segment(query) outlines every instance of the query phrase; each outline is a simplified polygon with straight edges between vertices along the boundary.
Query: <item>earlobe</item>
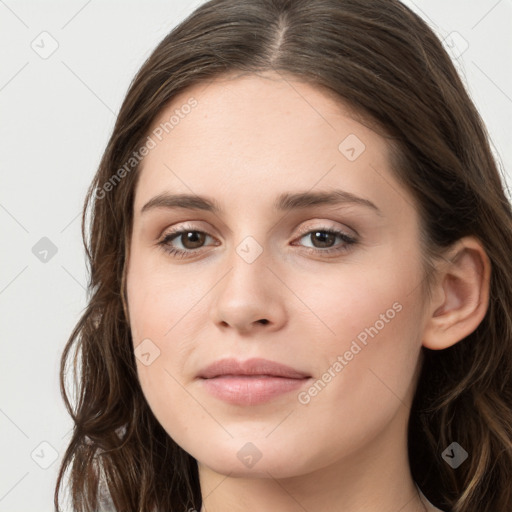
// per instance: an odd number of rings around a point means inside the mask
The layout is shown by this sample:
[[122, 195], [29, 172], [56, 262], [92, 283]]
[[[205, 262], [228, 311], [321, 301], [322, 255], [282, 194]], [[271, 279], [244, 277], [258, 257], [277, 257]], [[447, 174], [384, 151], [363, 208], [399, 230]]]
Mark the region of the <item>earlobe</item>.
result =
[[439, 275], [433, 291], [423, 335], [423, 346], [433, 350], [440, 350], [450, 347], [463, 339], [474, 331], [485, 317], [489, 304], [491, 266], [490, 261], [481, 243], [474, 237], [466, 237], [459, 240], [449, 251], [438, 270]]

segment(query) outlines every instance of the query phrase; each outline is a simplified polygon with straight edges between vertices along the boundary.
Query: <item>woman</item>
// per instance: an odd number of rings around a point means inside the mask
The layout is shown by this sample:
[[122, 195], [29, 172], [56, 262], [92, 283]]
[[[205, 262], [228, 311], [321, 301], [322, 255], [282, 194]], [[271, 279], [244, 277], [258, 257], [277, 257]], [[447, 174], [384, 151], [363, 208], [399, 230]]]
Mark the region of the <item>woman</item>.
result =
[[[82, 225], [91, 271], [89, 304], [63, 352], [60, 386], [76, 426], [55, 487], [55, 506], [67, 468], [74, 510], [165, 511], [423, 511], [484, 512], [512, 510], [512, 334], [511, 209], [480, 118], [440, 42], [421, 19], [396, 0], [213, 0], [199, 7], [161, 42], [133, 80], [85, 203]], [[73, 348], [81, 360], [77, 404], [71, 405], [64, 388], [64, 376]], [[89, 245], [85, 239], [86, 207], [92, 206]]]

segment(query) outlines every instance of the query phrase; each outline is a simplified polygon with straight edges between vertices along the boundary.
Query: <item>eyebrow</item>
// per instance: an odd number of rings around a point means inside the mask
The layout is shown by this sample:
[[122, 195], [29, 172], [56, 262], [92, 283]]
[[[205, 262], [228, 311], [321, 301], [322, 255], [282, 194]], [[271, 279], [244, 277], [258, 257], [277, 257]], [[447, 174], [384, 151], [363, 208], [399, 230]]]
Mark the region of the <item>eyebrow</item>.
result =
[[[273, 205], [274, 209], [280, 211], [289, 211], [299, 209], [305, 209], [313, 206], [324, 205], [353, 204], [363, 206], [374, 210], [377, 214], [382, 216], [380, 209], [371, 201], [343, 190], [331, 190], [333, 191], [316, 192], [284, 193], [278, 196]], [[158, 208], [164, 208], [168, 209], [181, 208], [193, 210], [201, 210], [211, 212], [215, 214], [220, 214], [224, 211], [219, 204], [213, 199], [192, 194], [177, 194], [161, 193], [148, 201], [142, 208], [140, 212], [142, 214], [150, 210]]]

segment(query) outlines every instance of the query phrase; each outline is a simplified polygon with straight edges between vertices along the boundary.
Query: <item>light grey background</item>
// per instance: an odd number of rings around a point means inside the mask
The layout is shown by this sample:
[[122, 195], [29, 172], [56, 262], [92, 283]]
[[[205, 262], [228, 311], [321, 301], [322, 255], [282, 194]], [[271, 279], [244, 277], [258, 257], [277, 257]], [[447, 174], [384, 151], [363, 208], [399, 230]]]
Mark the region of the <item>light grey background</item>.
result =
[[[0, 46], [3, 50], [0, 71], [0, 165], [2, 181], [0, 192], [0, 223], [2, 230], [2, 263], [0, 267], [1, 346], [0, 369], [0, 511], [53, 510], [53, 492], [58, 466], [70, 437], [71, 422], [65, 410], [58, 387], [59, 360], [63, 348], [85, 305], [86, 266], [80, 235], [80, 216], [84, 196], [99, 162], [131, 78], [159, 41], [181, 20], [203, 2], [186, 0], [135, 2], [84, 0], [35, 2], [0, 0]], [[505, 173], [512, 170], [512, 30], [512, 0], [409, 0], [404, 2], [423, 17], [446, 43], [489, 130], [495, 152]], [[58, 252], [45, 254], [38, 244], [44, 236], [50, 240]], [[507, 174], [507, 184], [512, 183], [512, 174]]]

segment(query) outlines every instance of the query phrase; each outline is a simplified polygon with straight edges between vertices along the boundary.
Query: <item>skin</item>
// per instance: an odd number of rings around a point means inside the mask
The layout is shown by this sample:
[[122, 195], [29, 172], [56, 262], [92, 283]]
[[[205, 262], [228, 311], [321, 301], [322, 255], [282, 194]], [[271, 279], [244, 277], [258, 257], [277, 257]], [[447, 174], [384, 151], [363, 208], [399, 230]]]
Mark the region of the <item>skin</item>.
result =
[[[473, 331], [484, 317], [488, 302], [489, 262], [479, 242], [470, 237], [460, 240], [440, 262], [431, 301], [422, 295], [420, 284], [424, 277], [419, 240], [419, 216], [412, 197], [393, 177], [386, 139], [359, 122], [341, 102], [321, 89], [281, 74], [267, 73], [261, 75], [227, 76], [188, 89], [172, 100], [154, 123], [153, 129], [194, 96], [198, 103], [145, 157], [136, 189], [133, 226], [127, 272], [127, 297], [134, 348], [149, 338], [151, 354], [160, 354], [148, 366], [136, 359], [140, 385], [153, 412], [168, 434], [198, 461], [204, 511], [297, 511], [378, 512], [438, 510], [419, 496], [410, 472], [407, 454], [407, 423], [420, 363], [421, 346], [439, 350], [454, 344]], [[261, 357], [286, 364], [312, 376], [301, 389], [283, 394], [263, 404], [243, 406], [226, 403], [208, 393], [196, 375], [203, 367], [223, 357]], [[273, 210], [272, 204], [278, 194], [341, 189], [373, 202], [379, 211], [361, 204], [323, 204], [285, 212]], [[388, 321], [337, 374], [307, 403], [300, 403], [297, 393], [311, 388], [367, 327], [374, 326], [384, 313]], [[142, 206], [162, 192], [191, 194], [215, 199], [224, 210], [220, 213], [180, 208], [154, 208], [141, 213]], [[158, 244], [173, 228], [209, 234], [198, 246], [179, 236], [168, 244], [190, 253], [180, 259], [165, 252]], [[337, 147], [351, 133], [364, 143], [365, 149], [353, 162]], [[338, 230], [356, 238], [356, 243], [348, 246], [338, 236], [327, 244], [310, 232], [326, 228]], [[250, 441], [262, 456], [252, 467], [245, 466], [236, 455]], [[253, 256], [258, 247], [263, 252], [250, 264], [236, 249], [250, 235], [251, 245], [241, 245]], [[394, 304], [402, 307], [390, 320], [385, 314]], [[346, 247], [326, 256], [325, 250]]]

